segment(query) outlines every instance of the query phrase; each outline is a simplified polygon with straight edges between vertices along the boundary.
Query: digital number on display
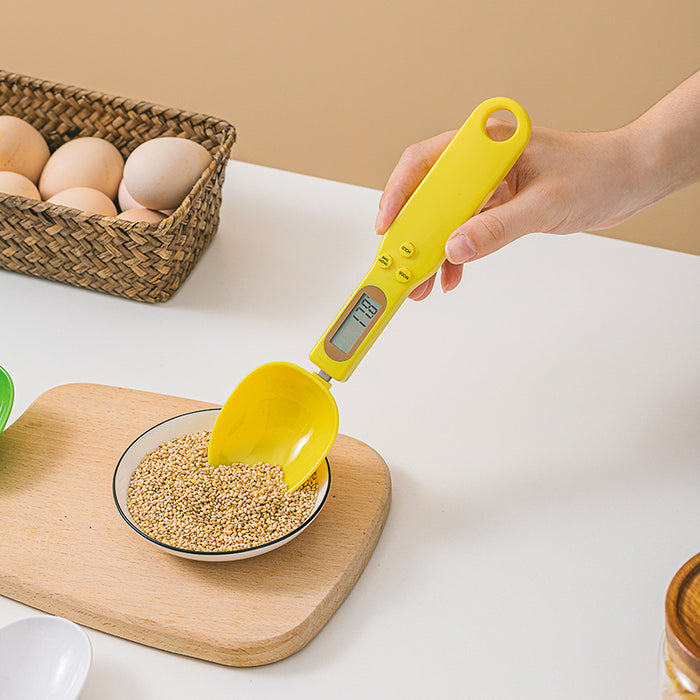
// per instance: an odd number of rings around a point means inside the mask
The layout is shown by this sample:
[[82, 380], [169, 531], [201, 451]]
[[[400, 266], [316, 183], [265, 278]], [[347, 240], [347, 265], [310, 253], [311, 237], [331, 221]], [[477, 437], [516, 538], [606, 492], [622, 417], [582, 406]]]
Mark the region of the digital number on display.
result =
[[352, 348], [359, 339], [379, 310], [381, 305], [364, 292], [345, 319], [331, 338], [330, 343], [340, 350], [344, 354], [348, 354]]

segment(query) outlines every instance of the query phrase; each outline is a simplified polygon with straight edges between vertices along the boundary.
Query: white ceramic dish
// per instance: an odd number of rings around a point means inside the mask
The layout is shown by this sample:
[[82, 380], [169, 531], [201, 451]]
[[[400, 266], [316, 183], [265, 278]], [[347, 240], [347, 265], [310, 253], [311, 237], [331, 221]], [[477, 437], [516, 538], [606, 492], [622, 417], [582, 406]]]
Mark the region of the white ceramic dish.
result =
[[92, 660], [92, 649], [88, 637], [79, 626], [64, 618], [45, 615], [40, 615], [21, 619], [0, 628], [0, 696], [5, 700], [76, 700], [83, 688]]
[[299, 527], [286, 535], [263, 545], [247, 549], [221, 552], [206, 552], [183, 549], [159, 542], [142, 531], [134, 521], [127, 507], [128, 487], [132, 474], [147, 454], [162, 444], [180, 436], [205, 430], [211, 430], [220, 409], [216, 408], [191, 412], [168, 419], [152, 427], [136, 439], [127, 449], [121, 457], [116, 467], [113, 479], [113, 494], [117, 509], [128, 525], [143, 538], [156, 547], [171, 554], [191, 559], [210, 561], [232, 561], [260, 555], [273, 550], [285, 544], [301, 533], [317, 516], [326, 500], [330, 485], [330, 470], [327, 459], [316, 472], [319, 483], [319, 490], [316, 502], [310, 515]]

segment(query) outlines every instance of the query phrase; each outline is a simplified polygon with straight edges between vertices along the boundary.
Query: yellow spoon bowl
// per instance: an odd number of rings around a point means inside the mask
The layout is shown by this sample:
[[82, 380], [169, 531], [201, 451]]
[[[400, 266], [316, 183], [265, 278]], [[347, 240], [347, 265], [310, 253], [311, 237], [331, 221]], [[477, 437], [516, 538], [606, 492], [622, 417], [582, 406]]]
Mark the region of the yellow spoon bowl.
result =
[[329, 389], [329, 384], [318, 376], [291, 363], [273, 362], [261, 366], [246, 376], [229, 397], [220, 412], [212, 430], [208, 450], [209, 464], [230, 464], [236, 462], [248, 464], [263, 462], [284, 466], [284, 480], [292, 491], [299, 487], [316, 470], [330, 450], [337, 436], [339, 417], [336, 403]]

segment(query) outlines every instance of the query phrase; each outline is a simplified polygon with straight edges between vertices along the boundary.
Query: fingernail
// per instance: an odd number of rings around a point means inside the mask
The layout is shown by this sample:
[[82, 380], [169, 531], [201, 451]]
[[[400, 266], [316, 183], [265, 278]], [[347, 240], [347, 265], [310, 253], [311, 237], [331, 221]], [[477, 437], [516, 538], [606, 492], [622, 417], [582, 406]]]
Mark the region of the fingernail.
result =
[[375, 230], [378, 234], [380, 225], [381, 215], [381, 207], [378, 211], [375, 223]]
[[462, 234], [457, 234], [448, 240], [445, 251], [447, 259], [451, 262], [457, 264], [466, 262], [474, 258], [477, 254], [475, 248], [466, 236]]

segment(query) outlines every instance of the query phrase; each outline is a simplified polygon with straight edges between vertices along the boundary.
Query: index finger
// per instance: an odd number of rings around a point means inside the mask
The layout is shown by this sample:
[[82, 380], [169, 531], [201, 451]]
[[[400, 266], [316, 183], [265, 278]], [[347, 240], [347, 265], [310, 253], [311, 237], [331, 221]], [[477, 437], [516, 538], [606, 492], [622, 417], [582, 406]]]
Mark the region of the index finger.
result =
[[384, 234], [399, 212], [440, 155], [445, 149], [457, 131], [453, 130], [438, 135], [413, 145], [406, 148], [390, 176], [380, 200], [378, 214], [375, 227], [377, 234]]

